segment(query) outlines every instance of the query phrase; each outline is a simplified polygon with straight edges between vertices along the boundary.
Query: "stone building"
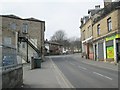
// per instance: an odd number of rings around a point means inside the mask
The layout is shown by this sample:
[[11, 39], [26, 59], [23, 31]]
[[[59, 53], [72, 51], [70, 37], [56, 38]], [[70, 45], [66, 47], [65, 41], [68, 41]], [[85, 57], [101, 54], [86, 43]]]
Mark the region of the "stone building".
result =
[[97, 13], [101, 13], [99, 15], [99, 17], [95, 18], [93, 25], [93, 36], [94, 40], [93, 38], [94, 55], [94, 59], [97, 60], [103, 60], [113, 62], [118, 62], [120, 59], [120, 40], [119, 42], [120, 38], [120, 16], [119, 18], [120, 14], [120, 2], [110, 2], [104, 5], [106, 6], [101, 10]]
[[[44, 58], [44, 38], [45, 26], [45, 22], [43, 21], [32, 18], [27, 18], [29, 19], [22, 19], [22, 21], [21, 25], [23, 26], [21, 31], [20, 31], [18, 35], [23, 41], [21, 42], [20, 43], [19, 51], [21, 52], [21, 50], [23, 54], [22, 55], [28, 56], [26, 57], [29, 62], [31, 58], [31, 57], [35, 57], [38, 56], [42, 57], [42, 61]], [[25, 39], [27, 39], [27, 43], [26, 41], [24, 42]]]
[[[92, 47], [93, 52], [93, 56], [92, 59], [97, 60], [117, 62], [120, 60], [120, 29], [120, 16], [119, 18], [120, 12], [120, 1], [118, 2], [113, 2], [110, 0], [110, 2], [106, 2], [106, 0], [104, 0], [104, 8], [99, 8], [99, 10], [93, 14], [89, 14], [93, 16], [91, 17], [89, 17], [85, 23], [84, 25], [83, 22], [85, 20], [82, 20], [81, 25], [82, 46], [83, 50], [85, 46], [85, 50], [82, 51], [85, 52], [86, 57], [91, 59], [90, 50], [90, 42]], [[92, 32], [91, 39], [89, 36], [90, 30]], [[89, 29], [89, 27], [91, 24], [91, 29]]]
[[96, 8], [94, 9], [92, 9], [88, 10], [88, 14], [90, 15], [86, 16], [85, 15], [82, 19], [81, 17], [81, 27], [80, 25], [81, 33], [82, 47], [83, 58], [84, 57], [88, 59], [93, 59], [93, 53], [94, 55], [93, 50], [93, 20], [95, 16], [96, 13], [100, 10], [101, 10], [100, 6], [98, 5], [94, 7]]
[[[5, 15], [6, 16], [2, 15], [0, 17], [0, 49], [1, 57], [0, 55], [1, 61], [0, 68], [2, 71], [0, 73], [2, 73], [1, 77], [0, 78], [2, 78], [1, 82], [0, 83], [2, 83], [0, 88], [12, 88], [17, 86], [22, 85], [23, 81], [23, 72], [21, 62], [21, 61], [22, 60], [18, 61], [17, 56], [17, 44], [18, 42], [17, 37], [17, 33], [19, 30], [19, 26], [16, 26], [18, 25], [21, 23], [19, 22], [21, 18], [14, 16], [14, 17], [10, 15], [9, 17]], [[16, 25], [15, 24], [14, 22], [16, 22]]]
[[56, 42], [46, 41], [45, 42], [45, 47], [47, 50], [46, 51], [46, 55], [61, 55], [63, 50], [63, 45], [60, 44]]
[[24, 62], [29, 62], [32, 56], [34, 56], [41, 57], [43, 61], [44, 59], [44, 39], [45, 25], [45, 21], [38, 20], [33, 18], [23, 19], [17, 16], [13, 15], [0, 15], [0, 59], [1, 57], [0, 65], [0, 69], [2, 73], [2, 78], [0, 76], [0, 78], [2, 82], [0, 82], [0, 87], [5, 88], [11, 88], [21, 86], [23, 82], [23, 77], [22, 60], [26, 61]]

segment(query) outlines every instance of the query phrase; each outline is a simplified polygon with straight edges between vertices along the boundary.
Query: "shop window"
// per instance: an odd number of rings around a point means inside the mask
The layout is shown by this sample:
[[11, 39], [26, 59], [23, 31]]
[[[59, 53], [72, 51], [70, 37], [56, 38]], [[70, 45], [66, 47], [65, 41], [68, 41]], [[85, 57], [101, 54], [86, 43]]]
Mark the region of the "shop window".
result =
[[112, 46], [108, 46], [106, 47], [107, 51], [107, 57], [108, 59], [113, 58], [114, 58], [114, 49], [113, 44]]
[[110, 32], [112, 29], [112, 24], [111, 17], [107, 19], [108, 31]]

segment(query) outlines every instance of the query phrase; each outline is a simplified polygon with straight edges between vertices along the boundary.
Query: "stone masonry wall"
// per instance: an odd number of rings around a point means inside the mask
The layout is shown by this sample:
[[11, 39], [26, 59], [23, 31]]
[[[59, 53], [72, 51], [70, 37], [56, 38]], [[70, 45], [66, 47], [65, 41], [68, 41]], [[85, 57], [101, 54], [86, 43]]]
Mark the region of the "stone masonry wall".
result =
[[8, 70], [4, 70], [6, 71], [2, 73], [2, 88], [13, 88], [17, 87], [17, 88], [21, 86], [23, 83], [23, 70], [22, 66], [18, 66], [16, 67], [12, 68], [14, 69]]

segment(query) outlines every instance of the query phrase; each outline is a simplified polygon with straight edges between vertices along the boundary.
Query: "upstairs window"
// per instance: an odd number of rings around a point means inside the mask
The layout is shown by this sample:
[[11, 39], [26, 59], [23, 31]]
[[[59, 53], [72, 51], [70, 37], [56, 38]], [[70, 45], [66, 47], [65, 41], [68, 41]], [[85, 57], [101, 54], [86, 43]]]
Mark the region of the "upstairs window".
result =
[[82, 35], [84, 41], [85, 39], [85, 29], [83, 32], [83, 37]]
[[12, 30], [16, 30], [16, 23], [12, 23], [11, 22], [10, 27]]
[[91, 25], [90, 27], [89, 25], [88, 30], [88, 36], [91, 37], [92, 35]]
[[112, 24], [111, 17], [107, 19], [108, 31], [110, 32], [112, 29]]
[[25, 24], [24, 22], [23, 27], [23, 31], [21, 32], [25, 33], [28, 33], [28, 24]]
[[22, 48], [26, 48], [26, 43], [24, 41], [22, 44]]
[[12, 43], [11, 37], [5, 37], [4, 40], [4, 44], [7, 45], [11, 45]]
[[97, 27], [97, 33], [99, 37], [100, 34], [100, 24], [98, 24]]

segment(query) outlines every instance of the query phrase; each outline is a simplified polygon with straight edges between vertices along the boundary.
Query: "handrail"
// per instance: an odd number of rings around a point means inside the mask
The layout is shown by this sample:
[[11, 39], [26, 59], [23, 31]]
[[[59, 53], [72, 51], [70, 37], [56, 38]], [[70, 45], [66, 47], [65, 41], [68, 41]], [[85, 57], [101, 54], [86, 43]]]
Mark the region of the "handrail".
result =
[[28, 33], [28, 37], [25, 37], [29, 40], [35, 45], [36, 45], [37, 48], [40, 46], [42, 46], [37, 43], [37, 46], [36, 43], [33, 41], [30, 35]]
[[19, 55], [22, 57], [23, 57], [23, 60], [24, 58], [26, 62], [27, 59], [27, 55], [26, 57], [25, 53], [20, 50], [21, 51], [16, 54]]
[[[31, 38], [31, 36], [28, 33], [27, 35], [21, 34], [19, 35], [20, 38], [24, 38], [27, 42], [33, 45], [33, 48], [37, 49], [35, 50], [36, 52], [39, 51], [39, 54], [41, 52], [41, 47], [40, 47], [41, 45], [39, 45], [38, 43], [37, 44], [32, 40], [33, 38]], [[37, 51], [36, 50], [37, 50]]]
[[38, 48], [38, 44], [37, 46], [36, 44], [33, 40], [29, 38], [28, 40], [37, 48]]

